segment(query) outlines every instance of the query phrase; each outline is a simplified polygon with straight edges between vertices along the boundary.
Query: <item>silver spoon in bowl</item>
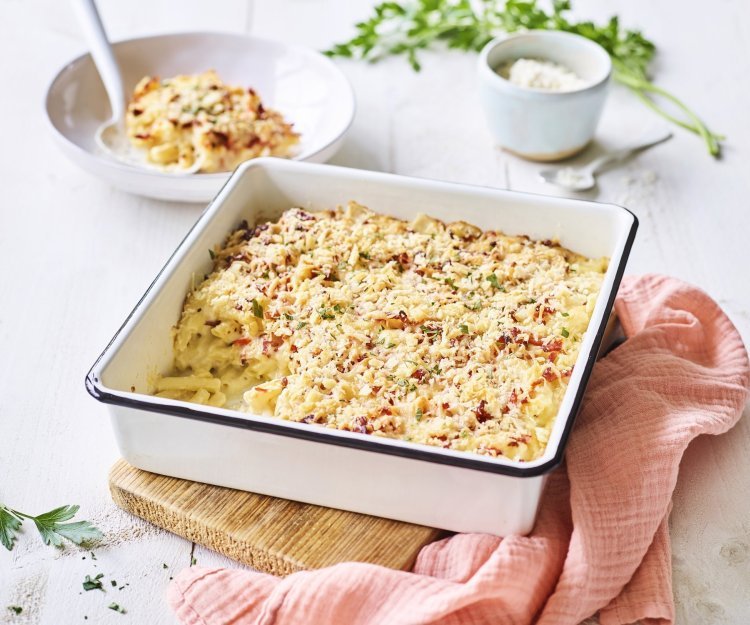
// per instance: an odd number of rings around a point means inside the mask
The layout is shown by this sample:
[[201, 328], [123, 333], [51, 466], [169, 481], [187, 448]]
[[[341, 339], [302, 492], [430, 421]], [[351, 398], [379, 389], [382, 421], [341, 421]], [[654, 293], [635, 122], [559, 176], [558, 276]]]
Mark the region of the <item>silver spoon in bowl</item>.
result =
[[162, 173], [181, 175], [192, 174], [200, 170], [202, 163], [198, 158], [190, 168], [173, 171], [148, 162], [145, 151], [135, 148], [129, 141], [125, 127], [126, 99], [121, 72], [97, 9], [94, 0], [74, 0], [73, 4], [95, 65], [103, 82], [111, 107], [111, 117], [97, 128], [95, 138], [97, 145], [110, 156], [129, 165], [156, 170]]
[[586, 165], [578, 168], [570, 167], [543, 170], [539, 174], [543, 181], [573, 191], [584, 191], [596, 187], [596, 175], [607, 169], [609, 165], [624, 160], [630, 156], [666, 141], [672, 137], [672, 133], [667, 131], [656, 138], [642, 143], [605, 154], [595, 159]]

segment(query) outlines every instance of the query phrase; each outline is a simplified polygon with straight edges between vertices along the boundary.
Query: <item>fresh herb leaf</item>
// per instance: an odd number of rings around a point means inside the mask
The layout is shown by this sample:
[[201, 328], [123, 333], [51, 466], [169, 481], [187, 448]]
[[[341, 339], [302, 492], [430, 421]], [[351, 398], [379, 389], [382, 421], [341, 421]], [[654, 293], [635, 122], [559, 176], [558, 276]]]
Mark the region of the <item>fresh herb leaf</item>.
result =
[[216, 256], [216, 254], [213, 249], [211, 249], [209, 248], [208, 252], [211, 259], [211, 260], [215, 260]]
[[15, 541], [22, 522], [20, 518], [14, 514], [14, 512], [0, 504], [0, 541], [8, 550], [12, 550]]
[[456, 289], [456, 286], [454, 282], [454, 279], [450, 278], [445, 278], [444, 280], [445, 284], [446, 284], [453, 289]]
[[439, 335], [441, 332], [441, 328], [438, 326], [433, 326], [421, 325], [420, 328], [427, 336], [433, 337]]
[[263, 308], [257, 299], [253, 298], [251, 302], [253, 315], [257, 318], [262, 319], [264, 318], [264, 312]]
[[569, 330], [566, 328], [562, 328], [561, 333], [564, 338], [568, 338], [569, 336]]
[[496, 274], [492, 273], [487, 276], [486, 279], [494, 288], [503, 292], [507, 291], [503, 285], [499, 284], [498, 279]]
[[197, 559], [193, 556], [192, 555], [190, 566], [195, 566], [193, 565], [197, 564]]
[[94, 590], [98, 589], [104, 592], [104, 590], [101, 579], [103, 578], [103, 574], [99, 572], [93, 579], [87, 574], [84, 581], [82, 584], [84, 590], [87, 591]]
[[167, 569], [169, 568], [167, 564], [165, 563], [162, 564], [163, 569]]
[[423, 413], [422, 409], [417, 409], [415, 414], [415, 418], [417, 422], [421, 421], [423, 414]]
[[13, 612], [17, 615], [19, 615], [23, 612], [23, 608], [20, 606], [8, 606], [8, 610], [12, 611]]
[[334, 319], [335, 315], [332, 313], [326, 308], [320, 308], [318, 311], [319, 316], [323, 319], [326, 320]]
[[[578, 21], [568, 16], [572, 6], [570, 0], [552, 0], [550, 11], [545, 9], [538, 0], [411, 0], [402, 2], [386, 1], [375, 6], [371, 17], [357, 24], [355, 36], [350, 40], [333, 46], [324, 52], [329, 56], [360, 59], [376, 62], [390, 55], [403, 55], [417, 72], [421, 68], [417, 54], [439, 42], [454, 50], [478, 51], [500, 32], [509, 33], [528, 30], [562, 30], [583, 36], [601, 45], [610, 54], [616, 80], [630, 89], [644, 104], [669, 121], [701, 137], [712, 156], [719, 157], [721, 150], [720, 142], [725, 138], [715, 133], [682, 101], [650, 80], [648, 72], [657, 47], [639, 31], [621, 27], [617, 15], [600, 24], [587, 20]], [[657, 101], [662, 100], [678, 111], [677, 116]]]
[[112, 602], [114, 603], [109, 604], [108, 608], [119, 613], [124, 614], [126, 613], [125, 609], [121, 606], [119, 604]]
[[561, 316], [565, 317], [569, 317], [569, 313], [565, 312], [563, 312], [562, 311]]
[[298, 330], [304, 328], [308, 323], [304, 321], [299, 321], [296, 328]]
[[0, 505], [0, 540], [7, 549], [11, 550], [22, 519], [28, 519], [34, 522], [46, 545], [61, 546], [64, 538], [76, 544], [81, 544], [87, 541], [99, 539], [103, 536], [100, 531], [87, 521], [82, 521], [70, 523], [64, 523], [73, 518], [79, 509], [78, 505], [63, 506], [37, 516], [32, 516]]
[[371, 259], [370, 253], [368, 252], [359, 252], [359, 257], [364, 259], [369, 260]]
[[464, 334], [469, 334], [469, 329], [467, 324], [461, 324], [459, 327], [460, 331]]

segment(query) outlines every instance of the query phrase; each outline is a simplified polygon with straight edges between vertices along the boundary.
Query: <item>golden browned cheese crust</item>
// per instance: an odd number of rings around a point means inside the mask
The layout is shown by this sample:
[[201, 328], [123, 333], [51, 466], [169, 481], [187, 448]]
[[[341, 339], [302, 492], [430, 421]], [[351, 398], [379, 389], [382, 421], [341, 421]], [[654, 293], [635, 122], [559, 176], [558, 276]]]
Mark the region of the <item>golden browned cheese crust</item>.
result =
[[174, 372], [157, 380], [155, 392], [162, 396], [233, 408], [299, 422], [517, 460], [530, 460], [542, 455], [596, 302], [608, 259], [586, 259], [550, 241], [541, 242], [480, 229], [462, 222], [446, 224], [420, 214], [412, 223], [377, 214], [351, 201], [345, 209], [312, 213], [299, 209], [288, 210], [277, 222], [240, 226], [214, 254], [214, 271], [187, 296], [182, 315], [174, 331]]
[[261, 156], [290, 157], [300, 137], [278, 111], [264, 107], [258, 94], [253, 90], [224, 84], [212, 70], [198, 75], [182, 75], [163, 80], [149, 76], [144, 77], [137, 85], [127, 111], [126, 124], [129, 139], [135, 147], [145, 150], [148, 161], [167, 170], [181, 171], [199, 164], [199, 171], [207, 173], [233, 170], [242, 161]]

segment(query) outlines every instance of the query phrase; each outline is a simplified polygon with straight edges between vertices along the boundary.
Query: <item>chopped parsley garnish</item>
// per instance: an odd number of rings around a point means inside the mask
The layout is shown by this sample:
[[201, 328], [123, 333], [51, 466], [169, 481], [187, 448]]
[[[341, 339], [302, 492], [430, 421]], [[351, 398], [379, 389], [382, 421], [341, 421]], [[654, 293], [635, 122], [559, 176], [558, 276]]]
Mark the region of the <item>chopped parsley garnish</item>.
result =
[[23, 608], [19, 606], [8, 606], [8, 609], [18, 615], [22, 614]]
[[113, 579], [112, 581], [111, 579], [111, 583], [110, 581], [112, 587], [116, 587], [117, 585], [117, 581]]
[[261, 276], [262, 278], [267, 279], [269, 278], [269, 271], [265, 271]]
[[422, 415], [423, 417], [423, 413], [422, 409], [417, 409], [415, 414], [415, 418], [417, 422], [421, 421]]
[[390, 349], [395, 347], [395, 344], [393, 342], [389, 342], [388, 346], [387, 344], [386, 347], [388, 349]]
[[119, 613], [124, 614], [126, 612], [124, 608], [118, 604], [113, 602], [107, 607], [110, 609]]
[[564, 317], [569, 317], [569, 313], [565, 312], [563, 312], [560, 314]]
[[335, 315], [333, 313], [329, 312], [327, 308], [319, 308], [318, 313], [322, 319], [327, 320], [334, 319]]
[[290, 314], [286, 313], [284, 313], [284, 317], [288, 320], [294, 320], [294, 316]]
[[299, 322], [298, 323], [296, 329], [298, 330], [304, 328], [307, 324], [307, 322], [301, 321]]
[[87, 591], [98, 589], [104, 591], [102, 584], [103, 573], [98, 573], [93, 579], [87, 574], [84, 581], [82, 584], [84, 590]]
[[448, 286], [454, 289], [456, 289], [457, 288], [454, 282], [454, 279], [450, 278], [445, 278], [444, 281]]
[[492, 273], [487, 276], [486, 279], [493, 287], [503, 292], [505, 292], [505, 288], [503, 285], [499, 284], [496, 274]]
[[208, 252], [211, 259], [211, 260], [215, 260], [216, 256], [216, 254], [213, 249], [209, 249]]
[[469, 329], [467, 324], [461, 324], [459, 327], [460, 331], [464, 334], [469, 334]]
[[333, 306], [333, 310], [338, 313], [343, 313], [344, 311], [340, 304], [336, 304]]
[[369, 260], [371, 259], [369, 252], [359, 252], [359, 257], [364, 259]]
[[561, 332], [562, 336], [566, 338], [570, 337], [569, 336], [569, 332], [567, 328], [563, 328]]
[[426, 335], [435, 337], [433, 336], [440, 335], [441, 331], [440, 327], [434, 326], [421, 325], [420, 328]]
[[264, 315], [264, 311], [263, 308], [257, 300], [254, 297], [251, 302], [252, 306], [252, 310], [253, 314], [256, 318], [263, 319]]

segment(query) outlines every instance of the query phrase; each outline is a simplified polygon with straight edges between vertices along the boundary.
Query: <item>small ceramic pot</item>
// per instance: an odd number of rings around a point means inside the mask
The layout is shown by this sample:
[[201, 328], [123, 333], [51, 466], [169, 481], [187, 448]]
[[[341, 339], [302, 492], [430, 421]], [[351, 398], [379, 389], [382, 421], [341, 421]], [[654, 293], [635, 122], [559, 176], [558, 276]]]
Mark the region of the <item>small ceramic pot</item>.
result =
[[[579, 35], [558, 31], [530, 31], [525, 33], [494, 39], [487, 44], [480, 54], [478, 65], [480, 95], [492, 134], [500, 146], [522, 157], [537, 161], [551, 161], [564, 159], [583, 150], [594, 136], [606, 99], [612, 71], [611, 60], [608, 53], [596, 43]], [[565, 66], [585, 82], [579, 89], [565, 91], [552, 91], [523, 87], [512, 83], [498, 74], [497, 69], [503, 64], [521, 58], [543, 59]]]

